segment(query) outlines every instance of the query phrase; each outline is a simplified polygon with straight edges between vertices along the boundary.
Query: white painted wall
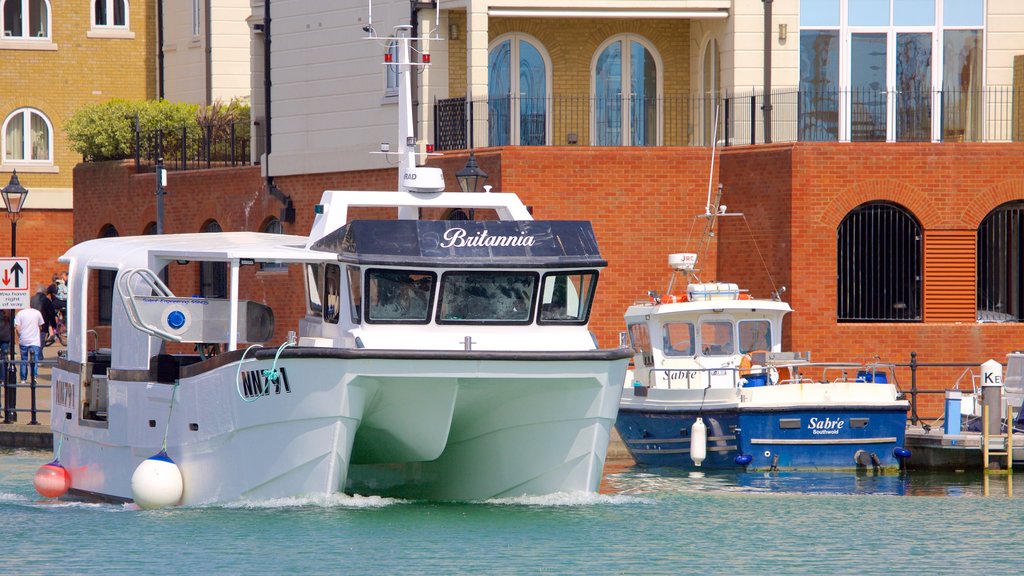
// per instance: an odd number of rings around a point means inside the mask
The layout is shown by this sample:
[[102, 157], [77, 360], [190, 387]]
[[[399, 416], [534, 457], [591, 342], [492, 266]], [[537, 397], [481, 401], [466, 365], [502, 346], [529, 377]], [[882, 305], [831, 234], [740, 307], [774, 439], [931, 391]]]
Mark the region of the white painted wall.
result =
[[165, 99], [172, 101], [206, 103], [207, 94], [205, 12], [208, 3], [210, 10], [210, 31], [212, 99], [227, 102], [234, 98], [249, 98], [251, 90], [250, 73], [250, 30], [246, 20], [251, 13], [250, 0], [199, 0], [201, 27], [199, 35], [193, 35], [193, 0], [164, 1], [164, 47]]
[[236, 98], [248, 100], [250, 96], [250, 51], [251, 33], [246, 19], [250, 14], [249, 0], [212, 0], [211, 5], [211, 35], [212, 57], [211, 64], [212, 96], [214, 101], [220, 100], [228, 102]]
[[1024, 54], [1024, 0], [988, 0], [986, 19], [987, 32], [985, 41], [986, 53], [986, 71], [985, 84], [991, 86], [1008, 86], [1012, 84], [1013, 76], [1013, 56]]
[[164, 1], [163, 11], [164, 21], [164, 96], [168, 101], [181, 102], [204, 103], [206, 98], [205, 83], [205, 63], [203, 35], [192, 35], [192, 0]]
[[[386, 72], [383, 56], [387, 48], [387, 40], [366, 40], [362, 27], [367, 24], [368, 12], [366, 2], [337, 2], [333, 0], [274, 0], [272, 4], [271, 49], [272, 86], [271, 103], [272, 151], [264, 166], [272, 176], [390, 167], [384, 155], [369, 153], [378, 150], [381, 142], [397, 143], [397, 99], [385, 98]], [[372, 24], [378, 36], [391, 36], [395, 24], [409, 24], [410, 4], [407, 0], [376, 0], [373, 5]]]

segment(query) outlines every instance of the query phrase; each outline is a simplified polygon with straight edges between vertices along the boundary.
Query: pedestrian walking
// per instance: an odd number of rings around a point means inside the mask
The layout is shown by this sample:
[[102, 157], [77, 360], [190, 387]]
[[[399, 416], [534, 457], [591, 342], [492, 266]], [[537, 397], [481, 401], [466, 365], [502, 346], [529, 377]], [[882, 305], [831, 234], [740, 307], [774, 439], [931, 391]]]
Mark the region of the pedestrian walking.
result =
[[[53, 304], [53, 300], [56, 294], [56, 288], [52, 285], [48, 287], [39, 286], [39, 291], [32, 299], [31, 303], [33, 308], [40, 312], [45, 323], [41, 329], [40, 341], [42, 347], [52, 342], [51, 337], [55, 338], [58, 329], [55, 309]], [[44, 358], [40, 350], [39, 359]]]
[[21, 383], [25, 385], [28, 375], [29, 362], [31, 363], [32, 377], [36, 379], [38, 372], [37, 361], [42, 358], [42, 344], [41, 337], [43, 328], [45, 324], [42, 313], [31, 307], [20, 309], [15, 316], [16, 337], [22, 362], [20, 366], [20, 375]]

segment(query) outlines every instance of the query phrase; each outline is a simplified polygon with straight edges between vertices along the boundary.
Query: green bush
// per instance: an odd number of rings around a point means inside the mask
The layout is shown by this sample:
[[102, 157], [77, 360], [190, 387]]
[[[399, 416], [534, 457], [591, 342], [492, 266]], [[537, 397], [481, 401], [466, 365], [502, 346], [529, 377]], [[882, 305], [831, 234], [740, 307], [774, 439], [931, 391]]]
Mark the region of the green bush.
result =
[[217, 138], [226, 138], [233, 122], [239, 123], [236, 127], [236, 137], [247, 138], [249, 133], [249, 106], [242, 101], [234, 100], [228, 104], [217, 102], [209, 106], [184, 103], [174, 103], [163, 100], [132, 101], [115, 99], [104, 103], [85, 106], [79, 110], [65, 123], [64, 128], [74, 150], [82, 155], [84, 161], [99, 161], [133, 158], [135, 151], [135, 123], [137, 118], [140, 131], [145, 139], [159, 130], [164, 131], [164, 149], [173, 153], [180, 142], [183, 129], [189, 142], [197, 141], [203, 132], [201, 125], [213, 125]]

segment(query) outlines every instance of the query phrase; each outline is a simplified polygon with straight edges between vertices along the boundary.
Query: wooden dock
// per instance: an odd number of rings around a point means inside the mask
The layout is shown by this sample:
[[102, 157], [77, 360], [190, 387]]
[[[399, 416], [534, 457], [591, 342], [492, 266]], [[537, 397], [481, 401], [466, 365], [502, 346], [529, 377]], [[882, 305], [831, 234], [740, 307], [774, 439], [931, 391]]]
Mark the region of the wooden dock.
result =
[[[905, 447], [913, 452], [908, 465], [914, 469], [937, 470], [979, 470], [983, 468], [982, 434], [978, 432], [962, 432], [958, 434], [945, 434], [941, 428], [937, 427], [926, 429], [920, 426], [912, 426], [906, 432]], [[1013, 441], [1014, 467], [1024, 468], [1024, 434], [1014, 434]], [[989, 440], [989, 448], [994, 452], [1003, 451], [1005, 446], [1005, 438], [992, 436]], [[992, 462], [999, 462], [1005, 458], [992, 458]]]

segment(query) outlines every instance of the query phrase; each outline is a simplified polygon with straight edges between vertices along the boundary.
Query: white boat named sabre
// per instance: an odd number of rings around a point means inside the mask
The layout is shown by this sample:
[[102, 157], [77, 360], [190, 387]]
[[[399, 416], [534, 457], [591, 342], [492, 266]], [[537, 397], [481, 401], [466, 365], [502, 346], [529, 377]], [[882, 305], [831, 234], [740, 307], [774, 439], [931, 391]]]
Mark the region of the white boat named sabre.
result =
[[[674, 276], [665, 295], [650, 292], [650, 299], [630, 306], [624, 316], [634, 354], [634, 368], [627, 381], [615, 426], [633, 459], [642, 466], [659, 467], [765, 470], [810, 470], [896, 467], [911, 454], [904, 447], [908, 402], [900, 394], [886, 366], [836, 362], [812, 363], [809, 355], [782, 351], [783, 318], [793, 310], [775, 293], [773, 298], [757, 298], [734, 283], [701, 282], [697, 276], [698, 254], [671, 254], [668, 259]], [[734, 215], [719, 209], [720, 187], [716, 201], [709, 201], [700, 253], [705, 251], [717, 218]], [[672, 289], [677, 274], [686, 278], [685, 289]]]
[[[516, 195], [508, 193], [446, 193], [439, 169], [416, 166], [408, 93], [409, 27], [400, 27], [401, 108], [399, 191], [328, 191], [323, 194], [309, 237], [237, 232], [106, 238], [75, 245], [60, 259], [70, 267], [68, 350], [53, 372], [53, 426], [57, 460], [37, 474], [37, 487], [53, 496], [61, 482], [77, 497], [137, 502], [142, 506], [189, 505], [343, 492], [413, 498], [466, 500], [597, 490], [631, 352], [625, 349], [599, 349], [587, 325], [600, 272], [606, 265], [588, 221], [534, 221]], [[274, 313], [244, 281], [241, 265], [301, 265], [305, 282], [294, 290], [306, 312], [289, 340], [272, 342]], [[230, 272], [228, 298], [177, 297], [161, 280], [161, 270], [185, 262], [224, 263]], [[97, 273], [116, 274], [110, 312], [110, 349], [92, 349], [87, 304], [97, 299]], [[498, 221], [427, 221], [415, 219], [419, 208], [492, 209]], [[399, 220], [349, 220], [349, 207], [396, 207]], [[170, 353], [178, 343], [217, 344], [225, 350], [213, 356]], [[401, 184], [411, 172], [430, 187], [412, 189]]]

